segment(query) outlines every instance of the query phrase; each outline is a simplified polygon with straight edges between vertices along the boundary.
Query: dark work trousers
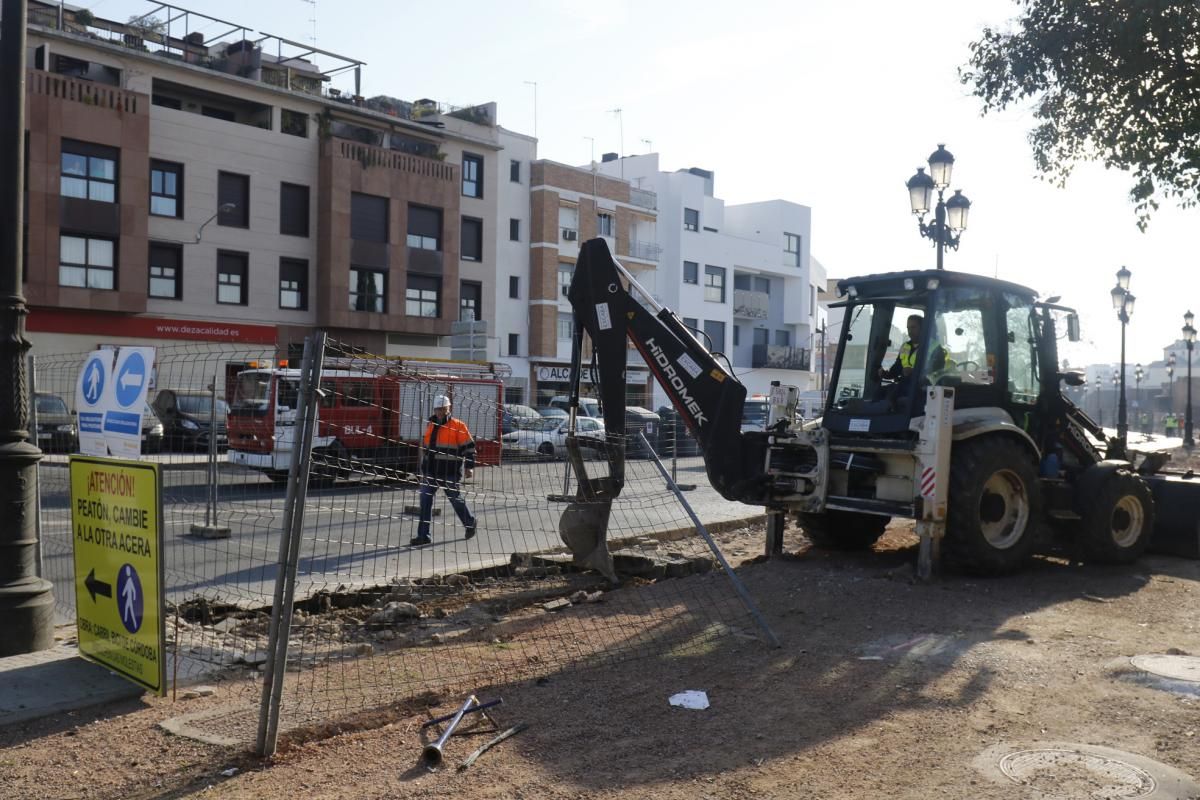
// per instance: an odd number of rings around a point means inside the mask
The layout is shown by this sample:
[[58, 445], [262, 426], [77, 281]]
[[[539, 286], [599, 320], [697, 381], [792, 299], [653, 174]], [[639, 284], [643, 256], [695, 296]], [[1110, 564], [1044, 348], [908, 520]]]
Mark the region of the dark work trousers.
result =
[[417, 534], [418, 538], [428, 538], [430, 534], [430, 524], [432, 516], [432, 507], [434, 496], [439, 488], [443, 490], [462, 524], [469, 528], [475, 526], [475, 520], [459, 490], [459, 474], [456, 469], [453, 475], [445, 474], [441, 477], [437, 477], [427, 472], [423, 474], [419, 495], [420, 499], [420, 520]]

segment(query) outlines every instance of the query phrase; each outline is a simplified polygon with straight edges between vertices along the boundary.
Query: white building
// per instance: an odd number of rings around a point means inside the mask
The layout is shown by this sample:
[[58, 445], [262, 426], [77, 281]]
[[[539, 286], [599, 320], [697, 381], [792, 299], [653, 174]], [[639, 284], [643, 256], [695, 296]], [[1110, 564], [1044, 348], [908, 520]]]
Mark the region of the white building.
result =
[[[661, 249], [657, 270], [643, 276], [654, 296], [700, 333], [712, 351], [728, 355], [734, 372], [752, 394], [766, 394], [773, 380], [805, 390], [817, 388], [812, 356], [825, 312], [818, 299], [826, 280], [823, 268], [810, 257], [811, 209], [782, 199], [728, 206], [714, 194], [714, 173], [697, 168], [668, 172], [660, 170], [658, 153], [620, 158], [609, 155], [599, 167], [602, 174], [625, 179], [635, 187], [655, 192], [658, 204], [657, 244]], [[654, 408], [667, 403], [666, 395], [656, 385], [653, 398]]]

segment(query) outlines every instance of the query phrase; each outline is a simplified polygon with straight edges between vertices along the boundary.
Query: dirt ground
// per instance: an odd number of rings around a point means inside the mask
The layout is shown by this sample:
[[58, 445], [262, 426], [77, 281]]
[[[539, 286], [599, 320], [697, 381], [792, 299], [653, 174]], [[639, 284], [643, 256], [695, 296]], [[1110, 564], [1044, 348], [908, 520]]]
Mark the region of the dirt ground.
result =
[[[747, 637], [725, 636], [707, 653], [644, 659], [602, 669], [570, 671], [538, 681], [499, 681], [478, 693], [506, 701], [494, 714], [503, 727], [524, 721], [529, 728], [492, 748], [465, 772], [453, 767], [494, 734], [478, 731], [450, 739], [444, 768], [433, 773], [421, 765], [420, 723], [431, 715], [452, 712], [462, 698], [448, 696], [388, 710], [320, 737], [284, 739], [276, 757], [266, 760], [168, 734], [157, 725], [163, 719], [219, 706], [222, 694], [186, 700], [148, 698], [54, 717], [0, 731], [0, 795], [6, 798], [370, 798], [688, 798], [1053, 798], [1186, 797], [1145, 793], [1072, 770], [1027, 774], [1020, 784], [998, 772], [996, 752], [1056, 743], [1103, 746], [1145, 757], [1200, 779], [1200, 685], [1152, 681], [1129, 664], [1135, 654], [1200, 654], [1200, 562], [1153, 556], [1127, 568], [1090, 567], [1044, 556], [1018, 576], [984, 580], [951, 575], [929, 585], [912, 581], [915, 539], [909, 527], [894, 525], [872, 553], [850, 554], [810, 550], [798, 532], [788, 529], [787, 557], [766, 562], [746, 559], [737, 568], [783, 645], [779, 650]], [[667, 698], [688, 689], [706, 691], [711, 706], [703, 711], [672, 707]], [[762, 529], [741, 533], [743, 553], [761, 551]]]

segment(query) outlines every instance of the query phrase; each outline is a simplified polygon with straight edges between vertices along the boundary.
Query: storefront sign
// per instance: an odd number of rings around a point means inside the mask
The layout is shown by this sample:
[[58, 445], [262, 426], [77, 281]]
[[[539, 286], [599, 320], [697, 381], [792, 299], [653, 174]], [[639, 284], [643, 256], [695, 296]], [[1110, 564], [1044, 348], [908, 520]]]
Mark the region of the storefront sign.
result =
[[276, 342], [276, 326], [232, 322], [168, 319], [133, 315], [117, 315], [98, 312], [81, 312], [35, 309], [28, 317], [27, 330], [34, 332], [76, 334], [122, 337], [144, 340], [167, 339], [272, 344]]
[[[540, 366], [536, 368], [536, 378], [539, 383], [565, 383], [570, 381], [570, 366]], [[626, 383], [645, 383], [649, 377], [649, 373], [643, 370], [627, 370], [625, 375]], [[592, 371], [590, 366], [582, 368], [581, 383], [593, 383]]]

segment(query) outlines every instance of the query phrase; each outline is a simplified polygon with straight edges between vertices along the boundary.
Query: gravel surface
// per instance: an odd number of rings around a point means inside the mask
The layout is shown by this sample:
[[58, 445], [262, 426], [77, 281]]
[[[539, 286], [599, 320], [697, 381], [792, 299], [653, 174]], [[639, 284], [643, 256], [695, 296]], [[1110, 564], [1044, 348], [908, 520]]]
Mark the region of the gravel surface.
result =
[[[0, 794], [6, 798], [362, 798], [688, 798], [1132, 798], [1068, 758], [1059, 773], [1039, 771], [1020, 784], [1000, 774], [993, 751], [1051, 741], [1100, 746], [1140, 755], [1200, 779], [1200, 685], [1151, 680], [1128, 663], [1137, 654], [1200, 655], [1200, 562], [1153, 556], [1127, 568], [1101, 568], [1043, 557], [1019, 575], [989, 581], [949, 575], [930, 585], [912, 580], [916, 544], [910, 525], [894, 524], [872, 553], [849, 554], [810, 550], [800, 533], [788, 528], [785, 557], [768, 562], [748, 558], [762, 550], [762, 529], [724, 536], [725, 553], [743, 553], [738, 570], [784, 646], [776, 650], [747, 635], [726, 635], [702, 651], [678, 651], [605, 668], [572, 670], [529, 681], [515, 668], [476, 692], [482, 697], [504, 697], [493, 717], [503, 729], [523, 721], [529, 728], [490, 749], [464, 772], [454, 767], [496, 733], [478, 723], [446, 744], [444, 768], [432, 773], [421, 764], [421, 722], [456, 709], [461, 696], [428, 697], [283, 739], [276, 757], [261, 761], [239, 748], [219, 747], [168, 734], [158, 724], [165, 719], [221, 707], [243, 690], [221, 682], [213, 695], [176, 700], [149, 698], [54, 717], [0, 731]], [[684, 690], [704, 690], [711, 707], [694, 711], [669, 705], [668, 697]], [[584, 607], [604, 614], [604, 602]]]

